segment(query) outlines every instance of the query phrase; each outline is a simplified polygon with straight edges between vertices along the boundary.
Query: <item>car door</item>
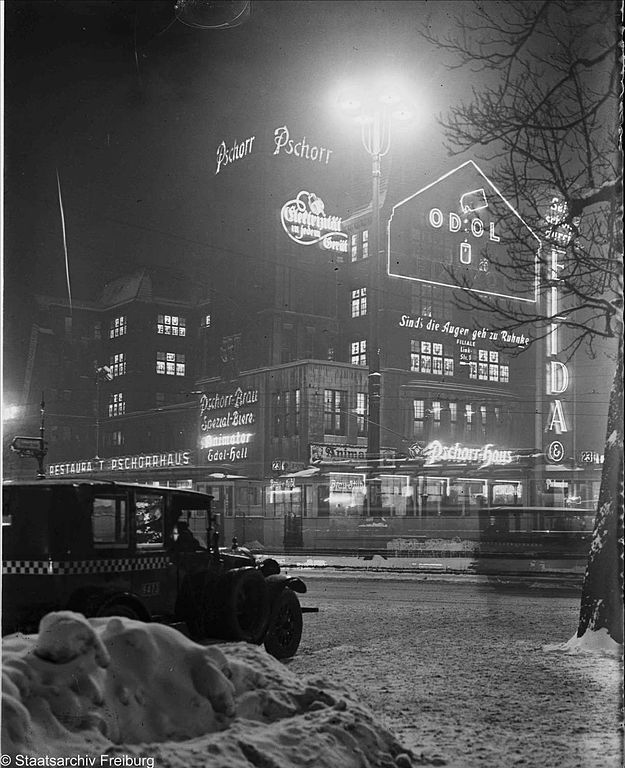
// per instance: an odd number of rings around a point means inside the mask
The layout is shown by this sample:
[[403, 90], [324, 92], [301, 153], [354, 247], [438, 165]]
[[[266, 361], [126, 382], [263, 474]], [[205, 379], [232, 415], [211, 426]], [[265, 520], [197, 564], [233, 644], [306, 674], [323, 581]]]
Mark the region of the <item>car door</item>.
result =
[[134, 489], [133, 494], [133, 521], [135, 550], [134, 555], [134, 565], [132, 573], [132, 590], [140, 599], [154, 617], [167, 617], [173, 615], [176, 596], [176, 568], [170, 556], [166, 539], [165, 521], [167, 506], [167, 489]]

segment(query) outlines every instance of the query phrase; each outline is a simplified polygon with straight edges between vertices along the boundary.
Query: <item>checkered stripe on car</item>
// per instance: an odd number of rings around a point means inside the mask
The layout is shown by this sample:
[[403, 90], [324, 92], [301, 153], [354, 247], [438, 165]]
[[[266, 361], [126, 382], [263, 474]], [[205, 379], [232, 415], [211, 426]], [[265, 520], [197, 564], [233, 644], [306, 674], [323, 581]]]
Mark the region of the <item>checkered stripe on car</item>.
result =
[[3, 560], [2, 575], [71, 575], [149, 570], [168, 567], [170, 560], [167, 556], [159, 556], [147, 557], [68, 561], [42, 560]]

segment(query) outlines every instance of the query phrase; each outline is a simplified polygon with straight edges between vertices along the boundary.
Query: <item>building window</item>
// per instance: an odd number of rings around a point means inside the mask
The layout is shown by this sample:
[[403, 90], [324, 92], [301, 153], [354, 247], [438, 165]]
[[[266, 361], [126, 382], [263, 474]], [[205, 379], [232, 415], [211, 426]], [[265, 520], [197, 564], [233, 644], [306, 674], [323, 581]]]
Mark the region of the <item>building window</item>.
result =
[[[494, 350], [477, 349], [477, 361], [475, 358], [469, 362], [469, 378], [485, 381], [509, 383], [509, 365], [501, 362], [499, 352]], [[475, 356], [476, 352], [471, 352]]]
[[326, 389], [324, 392], [324, 433], [342, 435], [346, 434], [346, 419], [347, 391]]
[[124, 436], [122, 430], [116, 430], [111, 433], [111, 444], [118, 447], [124, 445]]
[[67, 315], [64, 319], [64, 326], [65, 336], [67, 337], [71, 337], [73, 328], [72, 317]]
[[206, 314], [202, 316], [201, 321], [201, 327], [204, 328], [210, 328], [211, 326], [211, 314]]
[[453, 375], [454, 369], [454, 362], [453, 357], [446, 355], [442, 344], [426, 341], [422, 341], [411, 339], [410, 366], [411, 371], [437, 375], [441, 376], [446, 375]]
[[127, 320], [126, 316], [119, 316], [110, 321], [109, 338], [116, 338], [125, 335], [127, 331]]
[[186, 336], [186, 319], [181, 316], [175, 316], [164, 314], [158, 314], [157, 319], [157, 333], [160, 334], [178, 336]]
[[366, 421], [367, 413], [367, 393], [361, 392], [357, 392], [356, 399], [356, 411], [357, 433], [359, 435], [365, 435], [367, 432], [367, 425]]
[[425, 401], [421, 399], [413, 399], [413, 436], [416, 438], [425, 436]]
[[486, 438], [487, 432], [487, 409], [485, 405], [481, 405], [479, 410], [480, 418], [480, 433], [482, 438]]
[[185, 354], [168, 352], [157, 352], [156, 363], [156, 373], [162, 375], [181, 376], [185, 376], [186, 372], [186, 367]]
[[351, 343], [351, 355], [350, 359], [352, 364], [363, 366], [367, 365], [366, 340], [362, 340]]
[[360, 233], [352, 234], [350, 238], [350, 257], [352, 262], [356, 262], [359, 258], [363, 259], [367, 259], [369, 254], [369, 235], [368, 230], [364, 230]]
[[109, 417], [117, 416], [121, 415], [125, 413], [125, 402], [123, 393], [112, 393], [109, 397], [108, 413]]
[[333, 346], [329, 346], [327, 350], [327, 360], [332, 361], [336, 360], [335, 359], [335, 349]]
[[351, 314], [352, 318], [363, 316], [367, 315], [367, 290], [365, 286], [351, 291]]
[[471, 404], [465, 404], [465, 420], [466, 434], [470, 437], [473, 433], [473, 417], [474, 413]]
[[451, 400], [449, 403], [450, 427], [450, 432], [453, 437], [457, 434], [457, 423], [458, 413], [457, 402]]
[[109, 365], [113, 378], [127, 374], [126, 373], [126, 362], [124, 353], [117, 353], [119, 354], [112, 355], [109, 359]]
[[431, 411], [432, 421], [433, 430], [435, 434], [440, 434], [441, 427], [441, 423], [442, 405], [440, 401], [432, 401]]
[[427, 317], [441, 317], [447, 314], [444, 299], [443, 289], [439, 286], [424, 282], [422, 283], [414, 283], [412, 288], [411, 307], [412, 313]]
[[286, 437], [299, 435], [300, 431], [301, 405], [301, 390], [298, 389], [289, 391], [272, 393], [272, 401], [273, 437]]

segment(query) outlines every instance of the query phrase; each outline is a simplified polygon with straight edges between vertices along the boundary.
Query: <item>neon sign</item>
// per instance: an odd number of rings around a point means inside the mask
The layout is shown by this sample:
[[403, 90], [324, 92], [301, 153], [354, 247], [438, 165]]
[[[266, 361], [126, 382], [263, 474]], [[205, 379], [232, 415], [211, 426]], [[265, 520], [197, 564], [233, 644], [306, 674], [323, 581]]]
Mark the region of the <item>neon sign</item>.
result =
[[466, 446], [458, 442], [452, 445], [447, 445], [435, 439], [423, 447], [417, 444], [409, 447], [409, 454], [412, 458], [425, 457], [425, 466], [441, 463], [455, 463], [462, 464], [475, 463], [479, 464], [479, 468], [484, 468], [493, 465], [507, 465], [514, 462], [513, 451], [504, 449], [496, 449], [494, 444], [486, 444], [480, 447]]
[[51, 476], [57, 476], [83, 474], [89, 474], [97, 472], [128, 471], [171, 468], [189, 466], [191, 462], [191, 452], [186, 450], [154, 454], [140, 454], [103, 459], [99, 458], [78, 460], [70, 462], [50, 464], [47, 472]]
[[297, 196], [283, 205], [280, 216], [283, 229], [291, 240], [299, 244], [307, 246], [317, 244], [324, 249], [346, 253], [348, 249], [348, 235], [341, 231], [342, 221], [340, 217], [325, 214], [325, 203], [316, 194], [302, 190]]
[[274, 141], [275, 147], [273, 155], [279, 155], [283, 149], [285, 155], [292, 155], [299, 158], [314, 161], [323, 162], [325, 157], [325, 164], [329, 163], [331, 154], [334, 152], [326, 147], [308, 144], [305, 136], [298, 140], [291, 139], [288, 127], [285, 125], [275, 129], [274, 134]]
[[330, 477], [329, 489], [331, 493], [338, 493], [351, 494], [355, 492], [365, 493], [365, 475], [356, 473], [329, 473]]
[[237, 387], [233, 392], [204, 394], [200, 397], [200, 431], [199, 448], [206, 451], [206, 459], [207, 463], [220, 462], [232, 463], [248, 459], [250, 445], [255, 437], [256, 429], [248, 430], [256, 425], [257, 419], [256, 407], [259, 400], [259, 390]]
[[[549, 225], [548, 236], [553, 241], [550, 249], [549, 276], [551, 285], [548, 296], [549, 306], [549, 313], [552, 319], [547, 345], [546, 393], [548, 397], [555, 396], [549, 402], [549, 411], [545, 433], [559, 435], [569, 432], [563, 403], [560, 397], [569, 389], [569, 372], [565, 363], [557, 359], [560, 351], [559, 325], [557, 317], [559, 310], [559, 293], [558, 289], [559, 273], [564, 266], [559, 260], [566, 252], [562, 249], [570, 242], [572, 235], [571, 227], [566, 223], [568, 210], [566, 203], [554, 196], [545, 219]], [[551, 441], [547, 451], [548, 458], [556, 464], [565, 457], [565, 450], [560, 441]], [[552, 449], [555, 444], [560, 448], [556, 450]]]
[[505, 298], [509, 300], [536, 303], [538, 288], [538, 269], [532, 276], [522, 280], [516, 275], [511, 283], [513, 255], [507, 244], [512, 241], [525, 251], [520, 258], [531, 264], [536, 263], [536, 252], [540, 249], [541, 241], [515, 209], [473, 161], [468, 161], [394, 205], [387, 226], [387, 272], [390, 276]]
[[235, 161], [241, 159], [251, 153], [255, 136], [252, 136], [239, 143], [235, 139], [231, 147], [227, 146], [224, 140], [218, 146], [216, 153], [216, 158], [217, 164], [215, 174], [216, 175], [220, 172], [221, 168], [233, 163]]

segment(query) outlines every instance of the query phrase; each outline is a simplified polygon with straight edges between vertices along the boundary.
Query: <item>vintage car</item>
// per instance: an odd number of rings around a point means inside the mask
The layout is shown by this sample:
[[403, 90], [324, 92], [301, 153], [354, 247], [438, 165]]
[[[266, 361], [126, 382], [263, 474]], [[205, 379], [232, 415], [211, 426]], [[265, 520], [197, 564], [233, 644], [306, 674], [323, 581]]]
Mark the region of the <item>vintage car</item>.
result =
[[219, 520], [211, 508], [212, 497], [195, 491], [95, 480], [38, 480], [30, 482], [7, 482], [3, 484], [3, 526], [2, 633], [36, 632], [42, 616], [53, 610], [73, 610], [90, 617], [118, 615], [145, 621], [158, 621], [176, 626], [195, 639], [240, 640], [263, 645], [277, 659], [295, 655], [302, 635], [302, 609], [297, 594], [307, 592], [302, 580], [281, 573], [279, 564], [271, 558], [260, 560], [235, 544], [231, 548], [219, 547]]

